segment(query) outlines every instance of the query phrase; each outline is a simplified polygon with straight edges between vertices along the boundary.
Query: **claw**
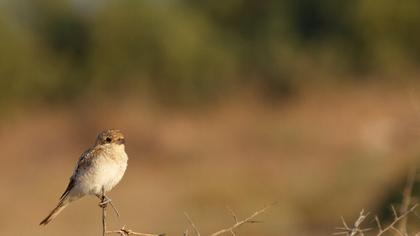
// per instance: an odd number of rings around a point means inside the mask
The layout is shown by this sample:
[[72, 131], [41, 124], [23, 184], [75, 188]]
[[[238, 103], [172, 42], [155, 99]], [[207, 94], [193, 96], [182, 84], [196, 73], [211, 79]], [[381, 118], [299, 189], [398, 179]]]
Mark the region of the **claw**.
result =
[[118, 211], [114, 205], [113, 204], [111, 199], [106, 196], [107, 195], [101, 194], [103, 195], [96, 195], [100, 200], [101, 198], [101, 202], [98, 204], [100, 208], [105, 208], [109, 205], [107, 204], [111, 205], [112, 209], [113, 209], [117, 216], [118, 217], [120, 217], [120, 215]]
[[112, 200], [104, 195], [103, 197], [102, 195], [102, 199], [101, 201], [98, 205], [100, 206], [98, 207], [105, 208], [109, 205], [107, 204], [113, 204], [111, 203], [112, 201]]

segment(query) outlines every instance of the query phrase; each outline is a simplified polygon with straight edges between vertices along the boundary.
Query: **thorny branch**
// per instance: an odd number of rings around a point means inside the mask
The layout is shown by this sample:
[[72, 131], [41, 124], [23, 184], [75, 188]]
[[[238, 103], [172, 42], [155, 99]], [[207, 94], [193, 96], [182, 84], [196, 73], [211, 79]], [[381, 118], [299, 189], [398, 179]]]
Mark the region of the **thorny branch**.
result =
[[126, 228], [125, 224], [121, 229], [117, 230], [107, 230], [106, 218], [107, 214], [106, 213], [107, 205], [110, 204], [113, 208], [118, 217], [119, 217], [119, 213], [116, 208], [112, 205], [111, 200], [107, 198], [104, 194], [104, 191], [102, 191], [101, 203], [99, 205], [102, 209], [102, 235], [104, 236], [107, 234], [118, 234], [121, 236], [137, 235], [144, 236], [164, 236], [164, 234], [159, 234], [141, 233], [133, 231], [129, 229], [126, 229]]
[[[231, 226], [227, 228], [223, 229], [220, 230], [210, 235], [211, 236], [216, 236], [221, 235], [226, 233], [230, 233], [232, 236], [236, 236], [235, 229], [236, 229], [245, 224], [250, 223], [258, 223], [261, 221], [257, 221], [253, 219], [257, 217], [257, 216], [263, 213], [268, 209], [277, 203], [273, 203], [269, 205], [268, 205], [261, 209], [253, 213], [253, 214], [242, 220], [238, 220], [238, 218], [232, 209], [228, 208], [228, 209], [231, 214], [233, 218], [235, 223]], [[201, 235], [198, 229], [187, 213], [185, 213], [185, 215], [190, 225], [193, 229], [196, 235], [197, 236], [201, 236]], [[188, 229], [184, 232], [184, 236], [188, 236]]]
[[[366, 219], [369, 213], [365, 213], [362, 209], [358, 218], [354, 224], [354, 226], [350, 227], [348, 225], [342, 216], [342, 221], [343, 227], [335, 228], [339, 231], [332, 234], [334, 235], [358, 236], [357, 235], [363, 236], [365, 232], [371, 230], [371, 228], [362, 228], [361, 225]], [[395, 232], [399, 235], [407, 235], [406, 233], [402, 233], [399, 229], [395, 227], [402, 219], [404, 219], [418, 207], [418, 204], [416, 204], [400, 215], [399, 216], [397, 212], [393, 206], [392, 208], [394, 216], [394, 220], [390, 224], [384, 228], [380, 222], [379, 218], [376, 215], [375, 219], [378, 228], [378, 232], [375, 236], [380, 236], [391, 230]]]
[[[417, 170], [416, 167], [411, 167], [407, 176], [406, 184], [403, 191], [403, 197], [402, 204], [400, 208], [400, 214], [402, 214], [407, 211], [409, 206], [411, 202], [411, 196], [413, 189], [415, 181], [416, 175]], [[403, 233], [403, 235], [407, 234], [406, 230], [407, 226], [407, 218], [405, 218], [400, 221], [398, 229]]]
[[[393, 206], [391, 207], [393, 214], [394, 218], [392, 222], [384, 228], [379, 219], [378, 216], [375, 216], [375, 220], [377, 225], [378, 231], [376, 236], [381, 236], [388, 232], [393, 231], [396, 235], [403, 236], [408, 236], [407, 229], [407, 218], [409, 214], [414, 212], [419, 205], [420, 204], [415, 204], [410, 207], [411, 199], [411, 195], [413, 187], [415, 181], [416, 169], [414, 168], [410, 170], [407, 178], [407, 182], [403, 192], [403, 199], [401, 208], [399, 210], [399, 214]], [[342, 221], [343, 227], [335, 228], [339, 231], [332, 234], [334, 235], [359, 236], [364, 236], [364, 233], [372, 229], [369, 228], [362, 228], [361, 224], [366, 220], [369, 213], [365, 213], [363, 209], [359, 215], [359, 216], [352, 227], [350, 228], [342, 216]], [[420, 236], [420, 232], [416, 232], [415, 236]]]
[[164, 236], [164, 234], [158, 234], [141, 233], [135, 232], [129, 229], [126, 229], [124, 225], [120, 230], [106, 231], [107, 234], [120, 234], [122, 236], [134, 235], [147, 236]]
[[[102, 209], [102, 222], [103, 236], [107, 234], [118, 234], [121, 236], [137, 235], [142, 236], [163, 236], [166, 234], [159, 234], [141, 233], [137, 232], [127, 229], [125, 225], [119, 230], [107, 230], [106, 226], [106, 219], [107, 213], [106, 215], [107, 204], [111, 204], [110, 199], [108, 199], [104, 194], [101, 198], [101, 203], [99, 204]], [[231, 214], [233, 218], [235, 223], [230, 227], [220, 230], [210, 235], [211, 236], [218, 236], [225, 233], [229, 233], [233, 236], [237, 236], [234, 230], [242, 225], [249, 223], [256, 223], [260, 222], [253, 219], [263, 213], [269, 208], [277, 203], [273, 203], [269, 205], [253, 213], [253, 214], [242, 220], [238, 220], [238, 218], [232, 209], [228, 208], [228, 209]], [[187, 213], [184, 213], [186, 217], [196, 236], [201, 236], [200, 232], [195, 224]], [[182, 235], [189, 236], [189, 232], [187, 228]], [[114, 209], [117, 214], [118, 210]]]
[[[185, 211], [184, 214], [187, 219], [189, 223], [193, 229], [196, 235], [197, 236], [201, 236], [200, 232], [190, 217]], [[186, 229], [185, 234], [188, 235], [188, 229]]]
[[362, 209], [362, 210], [359, 215], [359, 216], [352, 227], [349, 227], [344, 218], [345, 217], [341, 217], [343, 227], [339, 227], [335, 228], [340, 231], [332, 234], [334, 235], [341, 235], [354, 236], [359, 235], [363, 236], [365, 232], [369, 231], [371, 229], [369, 228], [361, 228], [361, 225], [365, 220], [369, 214], [370, 213], [365, 213], [364, 209]]
[[383, 228], [382, 227], [378, 217], [376, 215], [375, 219], [377, 223], [379, 232], [378, 232], [377, 236], [383, 235], [386, 232], [390, 230], [392, 230], [402, 235], [406, 235], [406, 233], [403, 234], [400, 230], [395, 227], [396, 224], [407, 217], [407, 215], [414, 211], [418, 206], [418, 204], [415, 204], [405, 212], [398, 216], [398, 214], [394, 207], [392, 207], [394, 218], [393, 222], [390, 223], [387, 227]]

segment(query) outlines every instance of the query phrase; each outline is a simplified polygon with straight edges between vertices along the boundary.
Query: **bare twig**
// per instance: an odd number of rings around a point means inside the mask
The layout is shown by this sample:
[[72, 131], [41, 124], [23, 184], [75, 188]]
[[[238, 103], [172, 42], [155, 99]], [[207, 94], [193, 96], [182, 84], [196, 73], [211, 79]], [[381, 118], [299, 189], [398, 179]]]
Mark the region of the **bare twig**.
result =
[[[184, 212], [184, 214], [188, 221], [191, 226], [195, 232], [196, 236], [201, 236], [200, 232], [192, 220], [186, 212]], [[188, 231], [187, 232], [188, 234]]]
[[[414, 211], [418, 206], [418, 204], [416, 204], [414, 205], [406, 211], [400, 215], [398, 216], [396, 212], [394, 207], [392, 207], [394, 214], [394, 219], [387, 227], [383, 229], [379, 228], [379, 232], [378, 232], [377, 236], [383, 235], [386, 232], [390, 230], [392, 230], [398, 232], [399, 234], [406, 235], [402, 233], [399, 229], [395, 228], [395, 225], [401, 221], [403, 219], [407, 217], [407, 215]], [[377, 222], [379, 222], [380, 221], [378, 219]], [[379, 224], [381, 223], [377, 223]]]
[[233, 236], [237, 235], [236, 234], [234, 231], [234, 230], [242, 225], [249, 223], [257, 223], [260, 221], [255, 221], [254, 218], [263, 213], [268, 209], [277, 203], [273, 203], [273, 204], [268, 205], [261, 209], [255, 212], [254, 213], [243, 220], [239, 221], [238, 220], [235, 213], [231, 210], [230, 210], [232, 215], [233, 215], [235, 222], [235, 224], [230, 227], [220, 230], [210, 235], [211, 236], [217, 236], [225, 233], [229, 233]]
[[[102, 235], [105, 236], [106, 232], [107, 232], [106, 227], [106, 219], [107, 211], [106, 213], [107, 204], [101, 206], [102, 210]], [[105, 202], [105, 193], [104, 188], [102, 188], [102, 192], [101, 201], [102, 203]]]
[[122, 228], [118, 230], [108, 231], [105, 233], [110, 234], [120, 234], [122, 236], [136, 235], [145, 236], [164, 236], [164, 234], [157, 234], [143, 233], [135, 232], [129, 229], [126, 229], [124, 225]]
[[[229, 233], [233, 236], [236, 236], [235, 229], [247, 223], [256, 223], [260, 222], [253, 219], [264, 212], [276, 203], [273, 203], [255, 212], [251, 215], [243, 220], [239, 221], [236, 215], [232, 209], [228, 208], [235, 222], [233, 226], [220, 230], [210, 235], [211, 236], [217, 236], [225, 233]], [[143, 233], [135, 232], [126, 228], [125, 224], [120, 230], [106, 230], [106, 210], [108, 202], [106, 202], [107, 198], [104, 194], [102, 194], [100, 206], [102, 207], [102, 216], [103, 232], [103, 236], [106, 234], [118, 234], [121, 236], [137, 235], [142, 236], [164, 236], [164, 234], [157, 234]], [[184, 212], [184, 214], [193, 230], [197, 236], [201, 236], [201, 234], [197, 227], [188, 214]], [[187, 236], [189, 235], [188, 227], [182, 235]]]
[[[235, 223], [230, 227], [223, 229], [220, 230], [210, 235], [211, 236], [216, 236], [221, 235], [225, 233], [228, 233], [232, 235], [232, 236], [236, 236], [236, 234], [234, 230], [245, 224], [250, 223], [257, 223], [261, 222], [259, 221], [254, 220], [254, 218], [263, 213], [269, 208], [276, 204], [277, 203], [273, 203], [269, 205], [268, 205], [261, 209], [253, 213], [253, 214], [242, 220], [238, 220], [238, 218], [235, 213], [231, 208], [227, 207], [228, 211], [229, 211], [233, 218]], [[188, 214], [184, 212], [184, 214], [188, 221], [191, 227], [194, 231], [196, 236], [201, 236], [200, 232], [197, 227]], [[184, 233], [184, 236], [188, 236], [188, 229], [186, 229]]]
[[376, 221], [379, 232], [382, 232], [383, 230], [381, 223], [378, 217], [379, 216], [375, 216], [375, 221]]
[[[384, 229], [378, 217], [376, 215], [375, 220], [377, 225], [378, 231], [377, 236], [385, 235], [384, 234], [389, 231], [393, 231], [401, 236], [407, 236], [407, 232], [403, 232], [395, 226], [403, 219], [404, 219], [418, 207], [418, 204], [415, 204], [405, 212], [399, 215], [394, 207], [392, 205], [393, 216], [394, 214], [394, 220], [388, 225]], [[365, 232], [366, 232], [372, 229], [368, 228], [361, 228], [361, 224], [367, 219], [368, 213], [365, 213], [363, 209], [360, 213], [358, 218], [354, 224], [354, 226], [350, 227], [348, 225], [342, 216], [342, 221], [343, 227], [337, 227], [338, 232], [333, 233], [333, 235], [339, 235], [354, 236], [359, 235], [363, 236]]]
[[103, 193], [99, 196], [96, 196], [102, 201], [99, 204], [101, 207], [110, 204], [114, 212], [117, 216], [119, 219], [120, 215], [119, 212], [115, 206], [114, 205], [111, 199], [109, 198], [102, 192]]
[[165, 234], [157, 234], [143, 233], [135, 232], [129, 229], [126, 229], [126, 228], [125, 224], [121, 229], [117, 230], [107, 230], [107, 226], [106, 221], [107, 213], [106, 208], [107, 210], [107, 205], [110, 204], [114, 210], [118, 217], [119, 217], [119, 213], [112, 203], [109, 198], [107, 198], [104, 192], [103, 188], [102, 191], [101, 201], [99, 205], [102, 209], [102, 235], [104, 236], [107, 234], [118, 234], [122, 236], [136, 235], [145, 236], [162, 236]]
[[120, 213], [119, 212], [112, 202], [113, 201], [109, 202], [109, 203], [113, 209], [115, 213], [117, 216], [118, 217], [120, 217]]
[[372, 229], [368, 228], [361, 228], [361, 225], [365, 220], [369, 214], [367, 211], [366, 214], [363, 208], [359, 214], [359, 216], [352, 227], [349, 227], [345, 220], [344, 221], [344, 217], [341, 217], [343, 227], [337, 227], [336, 229], [340, 231], [333, 233], [333, 235], [343, 235], [352, 236], [361, 235], [363, 236], [365, 232], [366, 232]]
[[[419, 204], [415, 204], [410, 207], [412, 200], [411, 196], [416, 178], [416, 168], [414, 167], [410, 169], [407, 177], [407, 181], [402, 195], [403, 195], [402, 203], [399, 211], [393, 206], [391, 206], [392, 213], [394, 217], [393, 221], [384, 227], [377, 216], [374, 217], [378, 230], [376, 236], [381, 236], [390, 231], [394, 232], [394, 235], [403, 236], [408, 236], [407, 227], [407, 219], [409, 214], [412, 213], [417, 216], [415, 211]], [[368, 213], [364, 213], [364, 209], [360, 213], [358, 218], [352, 227], [350, 228], [342, 216], [341, 218], [343, 227], [337, 227], [338, 232], [333, 233], [333, 235], [359, 236], [363, 236], [366, 231], [371, 229], [363, 229], [359, 226], [364, 222], [368, 215]], [[420, 232], [416, 232], [415, 236], [420, 236]]]
[[[405, 212], [407, 212], [408, 208], [411, 203], [411, 195], [413, 190], [414, 182], [415, 184], [416, 173], [416, 169], [417, 168], [413, 167], [412, 168], [411, 167], [407, 176], [406, 185], [403, 191], [403, 197], [402, 204], [400, 208], [400, 214], [402, 214]], [[400, 232], [404, 235], [407, 234], [407, 217], [406, 217], [401, 220], [401, 221], [398, 228]]]
[[238, 219], [235, 213], [231, 208], [227, 206], [226, 209], [227, 207], [227, 209], [231, 214], [233, 218], [235, 223], [239, 222], [238, 221]]

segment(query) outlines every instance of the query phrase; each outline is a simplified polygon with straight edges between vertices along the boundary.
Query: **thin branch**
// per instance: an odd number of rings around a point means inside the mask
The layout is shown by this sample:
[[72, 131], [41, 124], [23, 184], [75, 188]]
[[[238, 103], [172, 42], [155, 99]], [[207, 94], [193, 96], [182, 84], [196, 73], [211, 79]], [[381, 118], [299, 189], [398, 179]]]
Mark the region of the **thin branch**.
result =
[[[376, 222], [378, 230], [377, 236], [381, 236], [390, 231], [394, 231], [395, 235], [404, 236], [408, 236], [407, 229], [407, 219], [409, 214], [412, 213], [415, 215], [415, 211], [419, 204], [415, 204], [410, 207], [412, 193], [416, 175], [416, 168], [412, 168], [409, 173], [407, 177], [407, 182], [403, 192], [403, 200], [398, 213], [397, 209], [393, 206], [391, 206], [392, 213], [394, 217], [394, 219], [388, 226], [384, 227], [377, 216], [374, 218]], [[364, 213], [364, 210], [362, 210], [359, 215], [359, 216], [352, 227], [350, 228], [342, 216], [341, 218], [343, 227], [336, 228], [337, 232], [333, 233], [333, 235], [339, 235], [354, 236], [358, 235], [363, 236], [366, 231], [371, 229], [362, 229], [361, 225], [365, 220], [369, 213]], [[415, 236], [420, 236], [420, 232], [417, 232]]]
[[[406, 185], [403, 191], [403, 197], [402, 204], [400, 210], [400, 214], [402, 214], [407, 211], [409, 206], [411, 202], [411, 195], [413, 190], [414, 182], [415, 184], [416, 172], [416, 167], [411, 167], [407, 176]], [[403, 235], [407, 234], [407, 218], [405, 218], [400, 221], [398, 228], [400, 232], [401, 231]]]
[[135, 232], [129, 229], [126, 229], [124, 225], [120, 230], [107, 231], [106, 233], [109, 234], [120, 234], [122, 236], [136, 235], [143, 236], [164, 236], [164, 234], [157, 234], [143, 233]]
[[238, 219], [234, 211], [228, 206], [226, 207], [227, 209], [231, 214], [233, 218], [235, 223], [239, 222], [238, 221]]
[[361, 225], [366, 219], [369, 214], [369, 212], [365, 213], [364, 209], [363, 208], [359, 214], [359, 216], [352, 227], [349, 227], [345, 220], [344, 221], [344, 217], [341, 217], [342, 221], [343, 227], [341, 227], [335, 228], [340, 231], [333, 233], [333, 235], [341, 235], [354, 236], [359, 235], [359, 234], [363, 236], [365, 234], [363, 233], [372, 229], [368, 228], [361, 228]]
[[107, 234], [118, 234], [122, 236], [136, 235], [145, 236], [162, 236], [165, 234], [157, 234], [143, 233], [135, 232], [129, 229], [124, 228], [127, 227], [124, 225], [121, 229], [117, 230], [107, 230], [107, 226], [106, 222], [107, 212], [106, 210], [109, 203], [111, 205], [118, 217], [119, 217], [119, 213], [117, 209], [114, 206], [109, 198], [107, 198], [104, 192], [104, 189], [102, 189], [101, 201], [99, 205], [102, 209], [102, 235], [104, 236]]
[[395, 216], [394, 221], [390, 223], [387, 227], [381, 230], [380, 228], [377, 236], [381, 236], [382, 235], [388, 231], [392, 229], [392, 230], [396, 230], [395, 225], [401, 221], [403, 219], [409, 214], [415, 210], [418, 206], [418, 204], [415, 204], [409, 209], [400, 215], [401, 216], [396, 215], [396, 214], [394, 207], [393, 209]]
[[[236, 235], [234, 231], [237, 228], [247, 223], [256, 223], [260, 221], [255, 221], [254, 218], [263, 213], [268, 209], [277, 203], [273, 203], [255, 212], [251, 215], [243, 220], [239, 221], [236, 221], [234, 225], [230, 227], [220, 230], [210, 235], [211, 236], [217, 236], [225, 233], [229, 233], [232, 235]], [[234, 213], [233, 214], [236, 216]]]
[[109, 202], [109, 203], [113, 209], [118, 218], [120, 217], [120, 213], [119, 212], [112, 202], [113, 201]]
[[[106, 221], [107, 211], [106, 213], [107, 204], [101, 206], [102, 208], [102, 235], [105, 236], [106, 232], [107, 232], [106, 228], [107, 224], [106, 226]], [[104, 188], [102, 188], [102, 192], [101, 201], [102, 203], [105, 202], [105, 193]]]
[[378, 216], [375, 216], [375, 221], [376, 221], [379, 232], [383, 231], [383, 229], [379, 219]]
[[[118, 234], [121, 236], [137, 235], [142, 236], [163, 236], [166, 234], [157, 234], [143, 233], [135, 232], [126, 228], [125, 224], [120, 230], [106, 230], [106, 212], [107, 204], [110, 204], [109, 199], [106, 199], [106, 197], [103, 193], [102, 198], [102, 203], [101, 201], [100, 205], [102, 209], [103, 236], [106, 234]], [[249, 223], [256, 223], [260, 222], [253, 219], [264, 212], [276, 203], [273, 203], [255, 212], [251, 215], [243, 220], [239, 221], [236, 215], [232, 209], [228, 208], [233, 217], [235, 224], [228, 228], [220, 230], [210, 235], [211, 236], [216, 236], [220, 235], [224, 233], [229, 233], [233, 236], [237, 236], [234, 230], [244, 224]], [[197, 236], [201, 236], [200, 232], [197, 227], [188, 214], [184, 212], [185, 216], [187, 219], [190, 225], [193, 229], [196, 235]], [[189, 235], [188, 227], [182, 235], [187, 236]], [[108, 202], [105, 201], [108, 200]]]
[[186, 212], [184, 212], [184, 214], [188, 221], [191, 226], [195, 232], [196, 236], [201, 236], [200, 232], [192, 220]]

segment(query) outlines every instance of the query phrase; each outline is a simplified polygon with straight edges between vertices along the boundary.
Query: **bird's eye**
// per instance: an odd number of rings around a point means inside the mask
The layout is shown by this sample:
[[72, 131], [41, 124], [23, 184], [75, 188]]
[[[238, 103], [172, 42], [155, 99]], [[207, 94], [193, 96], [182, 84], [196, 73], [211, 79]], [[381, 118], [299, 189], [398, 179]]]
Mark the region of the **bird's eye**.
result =
[[107, 137], [105, 141], [108, 143], [110, 143], [112, 141], [110, 137]]

